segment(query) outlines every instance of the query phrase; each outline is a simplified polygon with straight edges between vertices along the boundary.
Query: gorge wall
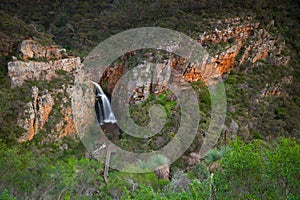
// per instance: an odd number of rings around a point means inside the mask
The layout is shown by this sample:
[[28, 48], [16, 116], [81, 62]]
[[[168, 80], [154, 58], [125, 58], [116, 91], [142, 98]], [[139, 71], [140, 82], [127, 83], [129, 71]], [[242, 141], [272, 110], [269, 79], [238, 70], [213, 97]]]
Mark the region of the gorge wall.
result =
[[[192, 82], [200, 80], [205, 81], [210, 77], [225, 73], [233, 68], [246, 63], [253, 65], [259, 63], [258, 61], [264, 60], [277, 66], [283, 65], [287, 65], [290, 57], [281, 55], [285, 45], [284, 41], [279, 34], [270, 33], [251, 17], [247, 17], [241, 18], [237, 17], [220, 20], [211, 20], [215, 28], [200, 35], [195, 40], [200, 43], [208, 51], [209, 55], [200, 63], [185, 63], [185, 59], [178, 57], [162, 58], [160, 63], [157, 67], [157, 72], [153, 75], [149, 72], [149, 76], [155, 76], [135, 84], [136, 88], [132, 97], [132, 102], [144, 101], [152, 90], [157, 93], [161, 92], [167, 88], [167, 80], [165, 75], [172, 69], [179, 71], [187, 81]], [[32, 139], [39, 131], [44, 129], [49, 124], [51, 131], [51, 137], [55, 139], [77, 132], [72, 116], [71, 100], [72, 92], [72, 81], [60, 83], [58, 88], [47, 89], [36, 86], [31, 86], [31, 94], [30, 101], [26, 103], [24, 110], [18, 117], [18, 125], [22, 127], [27, 131], [24, 136], [19, 139], [19, 142], [24, 142]], [[50, 84], [63, 77], [72, 77], [76, 70], [81, 68], [81, 63], [80, 58], [68, 56], [64, 49], [60, 49], [54, 46], [42, 46], [37, 44], [34, 40], [30, 39], [22, 42], [19, 47], [19, 61], [16, 57], [12, 62], [8, 62], [8, 74], [11, 80], [11, 87], [21, 87], [28, 81], [42, 81]], [[121, 58], [121, 62], [108, 67], [99, 81], [106, 91], [111, 94], [117, 82], [123, 74], [130, 70], [130, 64], [126, 61], [130, 58], [136, 56], [136, 52], [130, 52]], [[280, 95], [280, 86], [271, 87], [267, 85], [265, 90], [261, 91], [262, 95]], [[133, 79], [138, 79], [140, 75], [137, 71]], [[273, 22], [271, 22], [268, 28], [273, 28]], [[150, 66], [139, 63], [140, 66], [148, 67]], [[202, 74], [199, 69], [205, 69]]]
[[[79, 57], [69, 57], [64, 49], [59, 49], [54, 46], [41, 46], [31, 39], [23, 41], [18, 48], [20, 61], [16, 58], [11, 62], [8, 63], [8, 75], [11, 81], [11, 87], [14, 88], [22, 87], [26, 82], [31, 81], [30, 97], [28, 101], [24, 106], [24, 110], [19, 113], [18, 120], [18, 125], [24, 128], [26, 132], [22, 137], [18, 139], [18, 142], [25, 142], [32, 139], [40, 130], [44, 130], [48, 123], [49, 138], [56, 139], [76, 132], [76, 128], [73, 121], [71, 104], [70, 104], [72, 92], [72, 80], [61, 80], [65, 78], [72, 77], [75, 70], [81, 67], [81, 62]], [[44, 83], [39, 85], [39, 81]]]
[[[200, 35], [195, 40], [201, 44], [207, 51], [210, 54], [202, 60], [201, 63], [186, 63], [186, 60], [180, 57], [172, 57], [168, 59], [161, 59], [161, 65], [165, 66], [160, 68], [168, 69], [168, 66], [182, 74], [187, 81], [192, 82], [201, 80], [206, 82], [209, 78], [217, 76], [226, 72], [235, 67], [240, 66], [245, 63], [252, 65], [260, 61], [264, 60], [277, 66], [283, 65], [285, 66], [288, 64], [290, 57], [281, 55], [282, 51], [285, 47], [285, 42], [279, 34], [270, 34], [265, 28], [261, 28], [260, 23], [255, 21], [252, 17], [234, 18], [229, 18], [221, 20], [212, 20], [211, 22], [215, 28]], [[132, 67], [130, 63], [127, 62], [128, 58], [136, 56], [137, 52], [131, 52], [121, 58], [121, 63], [111, 65], [104, 73], [100, 81], [101, 85], [104, 85], [108, 93], [112, 93], [114, 87], [122, 75], [128, 71]], [[133, 101], [139, 101], [142, 99], [146, 99], [149, 93], [150, 87], [149, 83], [144, 83], [144, 86], [134, 91], [133, 97]], [[161, 91], [161, 87], [159, 83], [152, 83], [158, 87], [151, 90], [158, 92]], [[274, 29], [274, 22], [270, 22], [268, 29]], [[154, 79], [163, 80], [165, 78], [159, 76]], [[149, 52], [141, 56], [142, 57], [148, 56]], [[154, 57], [150, 52], [150, 56]], [[272, 91], [269, 92], [271, 95]]]

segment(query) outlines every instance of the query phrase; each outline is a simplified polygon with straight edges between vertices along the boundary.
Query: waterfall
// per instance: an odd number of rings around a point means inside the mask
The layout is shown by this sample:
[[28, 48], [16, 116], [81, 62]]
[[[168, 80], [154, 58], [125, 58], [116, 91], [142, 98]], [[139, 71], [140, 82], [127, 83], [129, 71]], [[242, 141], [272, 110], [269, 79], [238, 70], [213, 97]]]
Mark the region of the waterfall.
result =
[[92, 81], [95, 87], [95, 92], [96, 96], [95, 107], [96, 115], [97, 119], [100, 124], [101, 125], [105, 123], [114, 123], [117, 121], [113, 112], [109, 101], [108, 98], [103, 91], [100, 85], [95, 82]]

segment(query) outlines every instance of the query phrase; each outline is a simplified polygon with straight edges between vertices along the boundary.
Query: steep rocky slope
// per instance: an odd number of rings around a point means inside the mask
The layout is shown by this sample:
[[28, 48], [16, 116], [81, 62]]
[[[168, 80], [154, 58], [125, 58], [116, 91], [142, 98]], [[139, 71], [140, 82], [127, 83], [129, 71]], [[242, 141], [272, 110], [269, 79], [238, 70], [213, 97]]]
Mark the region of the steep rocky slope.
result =
[[22, 137], [17, 140], [20, 142], [25, 142], [32, 139], [39, 131], [43, 129], [47, 123], [52, 123], [48, 128], [50, 138], [56, 139], [68, 135], [76, 133], [76, 129], [73, 120], [70, 100], [72, 93], [72, 73], [81, 67], [81, 62], [79, 57], [69, 57], [64, 50], [53, 46], [42, 46], [32, 39], [28, 39], [21, 42], [18, 48], [19, 57], [23, 59], [18, 61], [16, 57], [14, 61], [8, 63], [8, 75], [11, 81], [11, 87], [14, 88], [21, 87], [26, 81], [45, 82], [46, 84], [50, 84], [58, 79], [64, 79], [67, 75], [70, 79], [56, 85], [49, 91], [48, 89], [34, 85], [32, 86], [30, 91], [29, 102], [24, 105], [23, 112], [20, 112], [18, 118], [18, 125], [25, 129], [27, 132]]
[[[209, 30], [198, 37], [196, 41], [202, 44], [210, 54], [200, 63], [189, 63], [188, 65], [184, 59], [174, 56], [167, 59], [160, 58], [162, 63], [157, 66], [156, 78], [150, 77], [152, 72], [150, 72], [148, 79], [135, 83], [135, 90], [132, 98], [132, 102], [145, 101], [151, 92], [162, 93], [167, 87], [167, 79], [165, 75], [172, 68], [180, 72], [188, 82], [205, 81], [210, 77], [225, 73], [229, 71], [247, 64], [249, 68], [264, 61], [273, 64], [273, 68], [287, 66], [289, 62], [289, 56], [283, 56], [282, 52], [285, 48], [285, 43], [280, 34], [276, 33], [271, 34], [251, 17], [237, 18], [228, 18], [221, 20], [212, 20], [211, 23], [214, 24], [214, 30]], [[64, 50], [53, 46], [42, 46], [31, 39], [21, 41], [18, 51], [22, 60], [16, 60], [8, 63], [8, 74], [11, 80], [11, 87], [21, 87], [25, 81], [43, 81], [50, 82], [58, 78], [62, 74], [72, 77], [72, 73], [81, 66], [80, 59], [75, 57], [69, 57]], [[58, 138], [76, 132], [72, 118], [72, 110], [70, 106], [70, 97], [72, 94], [72, 88], [71, 83], [66, 83], [50, 91], [33, 86], [31, 90], [31, 100], [25, 106], [25, 111], [19, 115], [18, 124], [28, 131], [19, 141], [31, 140], [36, 133], [46, 125], [53, 112], [54, 107], [60, 110], [55, 114], [60, 116], [61, 120], [56, 120], [56, 124], [52, 124], [51, 132]], [[138, 51], [129, 53], [121, 58], [121, 63], [114, 64], [105, 71], [103, 77], [99, 77], [99, 81], [108, 93], [112, 92], [114, 87], [121, 76], [129, 70], [133, 65], [127, 61], [133, 58], [140, 58], [146, 55]], [[281, 91], [281, 82], [275, 85], [267, 84], [261, 92], [261, 98], [267, 96], [278, 96], [283, 94]], [[225, 128], [236, 135], [238, 124], [234, 120]], [[291, 77], [287, 75], [282, 77], [282, 83], [287, 84], [291, 84]], [[272, 21], [266, 29], [274, 29], [274, 25]], [[136, 72], [134, 80], [141, 76]], [[149, 58], [154, 54], [147, 52]], [[199, 69], [204, 69], [202, 74]], [[136, 63], [142, 62], [142, 59]], [[54, 119], [58, 116], [52, 116]]]
[[[209, 56], [204, 58], [201, 63], [186, 63], [184, 59], [177, 57], [178, 58], [160, 59], [160, 61], [165, 67], [170, 66], [181, 73], [187, 81], [192, 82], [200, 80], [204, 81], [208, 79], [208, 77], [215, 77], [220, 73], [222, 74], [236, 67], [242, 66], [244, 63], [252, 65], [253, 64], [263, 60], [276, 66], [287, 66], [290, 58], [289, 56], [283, 56], [282, 51], [285, 47], [285, 43], [282, 37], [278, 33], [271, 35], [270, 33], [251, 17], [240, 18], [241, 17], [229, 18], [221, 20], [211, 20], [215, 30], [209, 30], [198, 37], [196, 41], [202, 44], [209, 53]], [[112, 93], [112, 90], [122, 74], [126, 73], [135, 63], [130, 63], [128, 59], [135, 56], [140, 58], [140, 64], [143, 60], [143, 57], [153, 57], [156, 55], [146, 55], [150, 53], [133, 52], [126, 55], [121, 58], [121, 63], [114, 64], [104, 72], [104, 74], [100, 81], [106, 88], [109, 93]], [[143, 83], [148, 86], [143, 92], [148, 94], [149, 92], [150, 83]], [[273, 22], [271, 22], [267, 28], [274, 28]], [[140, 92], [139, 96], [147, 96]], [[162, 83], [153, 83], [153, 85], [157, 84], [161, 86]], [[163, 76], [157, 79], [159, 80], [163, 80]]]

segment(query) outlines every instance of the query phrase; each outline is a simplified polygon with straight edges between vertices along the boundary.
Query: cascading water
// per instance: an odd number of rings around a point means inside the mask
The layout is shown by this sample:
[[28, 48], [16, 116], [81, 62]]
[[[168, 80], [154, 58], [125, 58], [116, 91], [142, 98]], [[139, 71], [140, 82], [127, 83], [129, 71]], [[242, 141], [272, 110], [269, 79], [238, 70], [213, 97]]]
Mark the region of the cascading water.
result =
[[96, 100], [95, 105], [96, 116], [98, 121], [100, 124], [101, 125], [105, 123], [114, 123], [117, 121], [113, 112], [109, 101], [107, 97], [103, 91], [100, 85], [95, 82], [92, 81], [95, 87]]

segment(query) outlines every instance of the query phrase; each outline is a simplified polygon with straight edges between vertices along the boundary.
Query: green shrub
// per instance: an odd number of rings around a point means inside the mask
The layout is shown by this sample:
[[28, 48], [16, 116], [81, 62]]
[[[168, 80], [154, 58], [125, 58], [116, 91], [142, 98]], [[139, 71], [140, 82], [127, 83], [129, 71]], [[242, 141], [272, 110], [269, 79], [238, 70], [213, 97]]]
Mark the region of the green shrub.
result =
[[125, 190], [125, 194], [122, 196], [122, 200], [143, 200], [147, 199], [160, 200], [166, 200], [170, 199], [175, 200], [180, 200], [201, 199], [209, 199], [210, 197], [210, 182], [208, 181], [204, 181], [200, 182], [195, 180], [190, 183], [190, 189], [185, 191], [180, 192], [166, 191], [162, 190], [154, 191], [151, 187], [147, 186], [142, 186], [137, 190], [135, 190], [132, 192]]
[[5, 189], [1, 194], [0, 192], [0, 200], [15, 200], [17, 199], [13, 196], [9, 194], [11, 193], [7, 192], [9, 191]]
[[95, 196], [104, 186], [104, 181], [101, 174], [103, 173], [103, 164], [97, 161], [84, 158], [65, 157], [61, 160], [56, 157], [52, 158], [52, 159], [29, 151], [24, 148], [9, 148], [1, 142], [0, 144], [0, 185], [4, 185], [9, 190], [13, 190], [17, 198], [37, 199], [41, 197], [48, 197], [51, 199], [56, 199], [59, 197], [57, 196], [66, 197], [70, 196], [71, 199], [77, 198], [85, 195], [88, 190]]
[[289, 199], [300, 195], [299, 191], [300, 171], [300, 146], [295, 140], [289, 139], [282, 139], [271, 148], [269, 148], [258, 140], [247, 144], [238, 140], [231, 144], [231, 150], [227, 152], [221, 162], [224, 173], [216, 173], [215, 180], [217, 191], [217, 196], [223, 199], [242, 199], [246, 198], [259, 199]]
[[202, 181], [202, 180], [206, 180], [209, 176], [209, 174], [208, 167], [202, 163], [198, 163], [200, 164], [195, 165], [192, 170], [193, 174], [195, 177], [196, 178]]

